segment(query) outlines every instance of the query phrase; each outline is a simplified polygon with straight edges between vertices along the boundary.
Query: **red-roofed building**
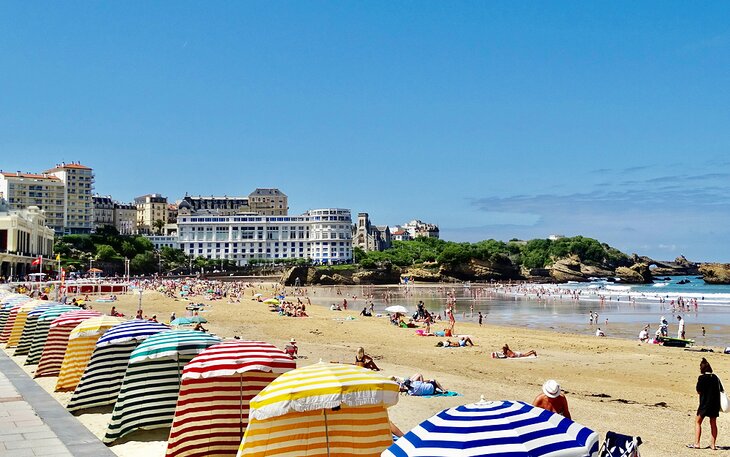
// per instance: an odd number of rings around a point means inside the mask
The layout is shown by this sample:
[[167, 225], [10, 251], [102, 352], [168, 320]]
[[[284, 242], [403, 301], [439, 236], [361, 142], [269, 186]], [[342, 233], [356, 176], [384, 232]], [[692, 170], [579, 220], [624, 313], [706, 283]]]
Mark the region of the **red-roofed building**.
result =
[[63, 233], [66, 198], [65, 184], [56, 176], [51, 174], [42, 174], [14, 172], [0, 172], [0, 199], [4, 200], [10, 210], [23, 210], [33, 206], [37, 207], [44, 212], [44, 220], [46, 225], [58, 233]]

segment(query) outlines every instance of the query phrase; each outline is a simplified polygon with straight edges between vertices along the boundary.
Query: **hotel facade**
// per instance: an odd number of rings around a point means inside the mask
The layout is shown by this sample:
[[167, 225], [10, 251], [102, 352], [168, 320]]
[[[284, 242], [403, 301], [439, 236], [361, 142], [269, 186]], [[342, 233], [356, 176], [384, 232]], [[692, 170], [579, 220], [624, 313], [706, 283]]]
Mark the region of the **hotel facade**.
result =
[[92, 168], [76, 163], [62, 163], [44, 173], [55, 176], [63, 182], [65, 190], [64, 234], [77, 234], [90, 233], [94, 227], [94, 207], [93, 202], [94, 174]]
[[180, 204], [178, 218], [178, 236], [179, 248], [188, 256], [231, 260], [240, 265], [245, 265], [254, 259], [265, 259], [275, 261], [279, 259], [310, 259], [316, 264], [346, 263], [352, 261], [352, 220], [350, 210], [332, 208], [311, 210], [299, 216], [277, 216], [248, 213], [227, 215], [209, 211], [195, 211], [190, 204], [184, 201]]
[[46, 224], [57, 233], [63, 233], [64, 229], [66, 205], [66, 192], [64, 183], [54, 175], [46, 174], [14, 173], [0, 172], [0, 199], [5, 199], [10, 210], [21, 210], [34, 206], [45, 212]]

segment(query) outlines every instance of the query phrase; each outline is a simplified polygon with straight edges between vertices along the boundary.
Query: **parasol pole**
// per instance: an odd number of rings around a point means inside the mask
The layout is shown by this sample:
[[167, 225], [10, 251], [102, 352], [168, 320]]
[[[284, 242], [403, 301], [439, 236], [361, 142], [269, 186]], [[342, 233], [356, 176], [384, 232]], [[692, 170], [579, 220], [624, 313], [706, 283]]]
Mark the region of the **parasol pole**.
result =
[[240, 380], [239, 385], [240, 389], [239, 404], [239, 429], [240, 439], [242, 439], [244, 434], [243, 429], [243, 373], [240, 373]]
[[326, 445], [327, 453], [327, 457], [330, 457], [330, 449], [328, 431], [327, 416], [326, 409], [327, 408], [323, 409], [324, 418], [325, 430]]

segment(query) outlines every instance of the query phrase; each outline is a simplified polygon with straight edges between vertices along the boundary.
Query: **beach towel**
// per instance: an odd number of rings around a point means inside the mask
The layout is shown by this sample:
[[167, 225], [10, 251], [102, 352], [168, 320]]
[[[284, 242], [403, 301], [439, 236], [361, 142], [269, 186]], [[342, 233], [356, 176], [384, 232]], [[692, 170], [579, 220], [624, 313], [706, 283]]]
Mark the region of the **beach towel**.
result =
[[451, 391], [447, 391], [447, 392], [437, 394], [429, 395], [423, 395], [418, 397], [424, 398], [445, 397], [452, 397], [461, 396], [463, 395], [456, 392]]

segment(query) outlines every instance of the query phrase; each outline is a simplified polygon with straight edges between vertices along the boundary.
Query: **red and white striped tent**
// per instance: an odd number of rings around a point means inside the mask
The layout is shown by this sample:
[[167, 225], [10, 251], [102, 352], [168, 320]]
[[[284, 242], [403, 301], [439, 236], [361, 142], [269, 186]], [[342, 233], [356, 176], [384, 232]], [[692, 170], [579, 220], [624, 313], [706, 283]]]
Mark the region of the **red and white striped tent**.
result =
[[69, 341], [69, 336], [72, 330], [79, 324], [85, 320], [102, 315], [99, 311], [85, 310], [79, 310], [62, 314], [51, 323], [47, 339], [43, 348], [42, 354], [35, 372], [34, 377], [55, 376], [59, 374], [61, 367]]
[[[42, 305], [44, 302], [40, 300], [31, 300], [10, 309], [7, 319], [4, 324], [2, 332], [0, 334], [0, 343], [8, 343], [10, 339], [13, 328], [15, 327], [18, 316], [21, 311], [23, 316], [27, 316], [28, 312], [38, 306]], [[23, 317], [21, 327], [20, 327], [22, 331], [22, 326], [25, 322], [25, 317]], [[14, 347], [17, 344], [13, 344]]]
[[212, 346], [200, 353], [185, 366], [182, 376], [182, 383], [166, 452], [166, 457], [200, 457], [217, 456], [235, 457], [248, 422], [249, 401], [280, 374], [297, 368], [295, 361], [283, 351], [268, 343], [257, 341], [228, 340]]

